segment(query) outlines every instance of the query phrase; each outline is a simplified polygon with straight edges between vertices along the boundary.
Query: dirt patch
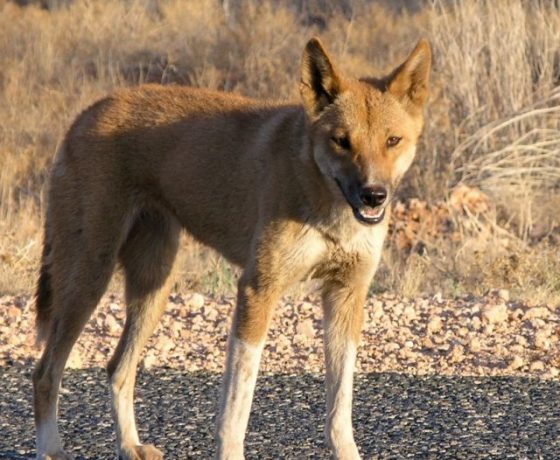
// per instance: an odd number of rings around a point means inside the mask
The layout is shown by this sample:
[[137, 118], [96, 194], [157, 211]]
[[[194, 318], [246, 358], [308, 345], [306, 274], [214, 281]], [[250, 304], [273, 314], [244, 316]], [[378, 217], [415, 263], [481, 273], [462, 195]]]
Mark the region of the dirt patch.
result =
[[[560, 307], [549, 305], [539, 305], [511, 300], [508, 291], [500, 290], [479, 298], [469, 297], [446, 299], [439, 294], [417, 298], [413, 300], [386, 294], [370, 298], [365, 307], [367, 313], [357, 366], [360, 372], [395, 372], [421, 375], [426, 374], [500, 376], [510, 375], [558, 378], [560, 371]], [[225, 362], [226, 338], [234, 302], [234, 297], [211, 297], [192, 292], [191, 294], [171, 294], [167, 310], [156, 332], [145, 349], [142, 362], [143, 367], [166, 366], [193, 371], [221, 371]], [[285, 298], [277, 308], [265, 350], [261, 369], [267, 373], [323, 372], [322, 314], [317, 294], [312, 294], [302, 299]], [[123, 327], [125, 314], [123, 302], [117, 295], [107, 295], [87, 325], [68, 362], [68, 367], [79, 368], [105, 365], [115, 347]], [[0, 366], [14, 366], [34, 359], [40, 354], [35, 343], [33, 300], [29, 297], [6, 297], [0, 298]]]

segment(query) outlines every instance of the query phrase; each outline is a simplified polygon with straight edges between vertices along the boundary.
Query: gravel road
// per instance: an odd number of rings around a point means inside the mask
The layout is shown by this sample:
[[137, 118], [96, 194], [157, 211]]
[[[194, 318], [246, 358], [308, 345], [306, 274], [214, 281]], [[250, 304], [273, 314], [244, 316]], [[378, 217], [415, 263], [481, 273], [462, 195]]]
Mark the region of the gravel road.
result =
[[[378, 374], [370, 373], [357, 375], [354, 415], [357, 441], [365, 458], [396, 459], [560, 459], [560, 381], [520, 377], [480, 377], [412, 376], [389, 373]], [[213, 458], [213, 424], [220, 384], [220, 375], [208, 372], [188, 372], [175, 369], [154, 368], [139, 372], [136, 403], [142, 439], [162, 447], [169, 459]], [[322, 437], [323, 419], [323, 377], [311, 374], [298, 375], [266, 375], [259, 378], [246, 446], [247, 459], [322, 459], [328, 457]], [[104, 370], [96, 369], [66, 370], [61, 407], [61, 426], [67, 447], [80, 459], [113, 458], [114, 439]], [[22, 459], [31, 457], [34, 451], [30, 377], [31, 367], [0, 367], [0, 459]]]

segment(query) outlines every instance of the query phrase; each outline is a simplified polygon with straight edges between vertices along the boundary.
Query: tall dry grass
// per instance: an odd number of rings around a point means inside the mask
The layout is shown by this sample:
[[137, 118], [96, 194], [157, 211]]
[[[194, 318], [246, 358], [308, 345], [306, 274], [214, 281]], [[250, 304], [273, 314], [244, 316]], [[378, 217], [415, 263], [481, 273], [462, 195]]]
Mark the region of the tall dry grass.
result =
[[[412, 295], [420, 290], [475, 291], [490, 285], [511, 286], [549, 299], [560, 293], [560, 264], [546, 238], [558, 225], [558, 193], [560, 178], [560, 14], [551, 1], [439, 1], [407, 9], [360, 0], [342, 2], [285, 0], [258, 2], [180, 0], [43, 1], [44, 9], [37, 6], [18, 7], [13, 1], [0, 3], [0, 263], [0, 292], [28, 291], [34, 280], [41, 242], [41, 220], [48, 169], [57, 145], [73, 118], [89, 104], [119, 86], [153, 82], [206, 86], [258, 97], [296, 99], [300, 53], [309, 36], [320, 35], [345, 70], [357, 76], [382, 73], [402, 59], [421, 35], [431, 39], [434, 49], [433, 89], [426, 128], [418, 158], [403, 188], [403, 197], [417, 196], [432, 203], [446, 198], [457, 183], [480, 187], [494, 202], [493, 213], [457, 219], [465, 238], [458, 242], [436, 241], [426, 245], [424, 254], [403, 254], [390, 244], [378, 283], [382, 289], [397, 288]], [[234, 276], [230, 269], [219, 257], [186, 238], [183, 245], [181, 287], [213, 290], [232, 289]], [[516, 255], [518, 268], [506, 270], [500, 260]]]

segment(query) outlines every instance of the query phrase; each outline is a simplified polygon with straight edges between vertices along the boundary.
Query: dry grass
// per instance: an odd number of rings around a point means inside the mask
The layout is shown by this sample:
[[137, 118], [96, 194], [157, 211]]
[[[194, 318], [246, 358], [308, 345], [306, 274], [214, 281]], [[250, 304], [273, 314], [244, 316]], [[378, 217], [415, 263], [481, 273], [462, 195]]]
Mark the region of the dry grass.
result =
[[[347, 71], [357, 76], [385, 72], [406, 54], [420, 35], [432, 39], [435, 58], [432, 99], [420, 153], [403, 189], [403, 197], [417, 196], [432, 203], [448, 198], [453, 187], [461, 182], [480, 188], [491, 197], [492, 213], [457, 217], [453, 223], [463, 236], [457, 241], [445, 238], [426, 240], [422, 253], [399, 251], [391, 242], [375, 289], [398, 289], [411, 296], [421, 290], [439, 290], [454, 293], [477, 292], [488, 287], [509, 287], [544, 301], [558, 301], [560, 264], [557, 252], [558, 203], [551, 200], [560, 187], [560, 13], [551, 2], [514, 0], [509, 2], [463, 1], [438, 2], [403, 12], [363, 0], [347, 1], [216, 2], [197, 0], [130, 0], [117, 2], [103, 1], [42, 2], [52, 8], [20, 7], [9, 1], [0, 2], [0, 261], [0, 292], [28, 291], [34, 278], [41, 244], [41, 218], [47, 172], [58, 142], [74, 117], [90, 103], [119, 86], [149, 81], [212, 87], [259, 97], [297, 99], [298, 66], [302, 47], [310, 36], [320, 34]], [[183, 240], [181, 287], [217, 291], [233, 289], [235, 276], [229, 265], [191, 240]]]

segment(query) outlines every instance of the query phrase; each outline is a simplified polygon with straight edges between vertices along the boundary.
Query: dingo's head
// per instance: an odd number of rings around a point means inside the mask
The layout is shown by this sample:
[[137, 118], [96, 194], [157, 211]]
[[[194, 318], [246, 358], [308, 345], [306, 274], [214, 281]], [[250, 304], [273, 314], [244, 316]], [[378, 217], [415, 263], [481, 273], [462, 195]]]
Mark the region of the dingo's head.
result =
[[428, 82], [431, 64], [430, 46], [426, 40], [421, 40], [406, 61], [398, 67], [387, 78], [358, 80], [345, 77], [336, 68], [318, 39], [309, 40], [303, 54], [300, 90], [306, 112], [310, 120], [313, 158], [332, 191], [350, 205], [357, 220], [367, 224], [376, 224], [383, 220], [386, 206], [392, 197], [400, 180], [412, 162], [423, 123], [422, 109], [428, 94]]

